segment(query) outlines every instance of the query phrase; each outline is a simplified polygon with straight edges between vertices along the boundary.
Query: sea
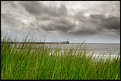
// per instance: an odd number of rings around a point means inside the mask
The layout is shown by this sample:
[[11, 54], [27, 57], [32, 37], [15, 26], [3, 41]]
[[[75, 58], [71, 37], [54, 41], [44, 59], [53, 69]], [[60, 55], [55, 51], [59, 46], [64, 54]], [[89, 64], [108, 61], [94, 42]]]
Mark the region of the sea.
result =
[[89, 55], [93, 55], [94, 59], [95, 57], [98, 58], [104, 58], [105, 59], [109, 57], [110, 55], [110, 58], [120, 57], [120, 43], [82, 43], [84, 44], [80, 43], [72, 43], [68, 44], [32, 44], [33, 47], [37, 47], [38, 48], [40, 46], [44, 45], [46, 47], [51, 47], [51, 50], [50, 55], [53, 54], [54, 54], [54, 49], [56, 49], [60, 51], [59, 54], [61, 52], [62, 55], [65, 51], [66, 50], [67, 51], [72, 50], [72, 49], [76, 51], [76, 53], [81, 52], [85, 52], [85, 49], [87, 53], [85, 54]]

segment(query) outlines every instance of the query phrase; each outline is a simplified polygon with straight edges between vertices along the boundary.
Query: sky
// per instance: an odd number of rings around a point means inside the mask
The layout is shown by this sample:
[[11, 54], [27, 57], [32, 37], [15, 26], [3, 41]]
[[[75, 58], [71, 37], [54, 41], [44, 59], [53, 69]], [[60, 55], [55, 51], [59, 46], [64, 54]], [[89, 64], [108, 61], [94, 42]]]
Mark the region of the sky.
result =
[[1, 28], [2, 34], [6, 34], [12, 38], [13, 39], [17, 38], [19, 42], [20, 41], [24, 41], [22, 40], [29, 35], [28, 39], [30, 40], [28, 41], [38, 41], [57, 42], [69, 40], [69, 42], [74, 43], [80, 43], [86, 40], [86, 43], [120, 43], [120, 1], [1, 1]]

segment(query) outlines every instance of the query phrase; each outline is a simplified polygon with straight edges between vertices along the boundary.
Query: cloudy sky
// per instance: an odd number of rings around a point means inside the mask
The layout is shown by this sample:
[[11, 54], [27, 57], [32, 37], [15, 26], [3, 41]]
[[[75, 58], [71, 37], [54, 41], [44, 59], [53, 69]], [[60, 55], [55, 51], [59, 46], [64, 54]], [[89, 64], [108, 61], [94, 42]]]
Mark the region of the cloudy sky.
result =
[[29, 34], [29, 38], [30, 40], [39, 41], [45, 41], [43, 40], [50, 41], [64, 41], [68, 40], [71, 42], [77, 42], [79, 43], [85, 40], [86, 40], [86, 43], [120, 43], [120, 2], [118, 1], [49, 1], [1, 1], [1, 29], [2, 33], [6, 33], [14, 38], [17, 37], [19, 41], [20, 41]]

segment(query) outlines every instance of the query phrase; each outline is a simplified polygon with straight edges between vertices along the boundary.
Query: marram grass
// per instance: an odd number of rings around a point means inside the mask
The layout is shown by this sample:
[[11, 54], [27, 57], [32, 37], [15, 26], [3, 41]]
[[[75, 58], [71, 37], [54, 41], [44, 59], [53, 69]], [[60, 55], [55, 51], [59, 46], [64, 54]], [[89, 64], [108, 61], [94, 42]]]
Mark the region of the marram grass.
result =
[[[116, 58], [112, 60], [110, 59], [105, 60], [107, 61], [103, 61], [103, 59], [97, 62], [95, 62], [91, 55], [87, 57], [86, 54], [88, 52], [77, 53], [77, 55], [73, 55], [74, 51], [72, 49], [68, 50], [70, 51], [64, 50], [64, 54], [62, 54], [57, 50], [59, 49], [54, 49], [54, 54], [50, 55], [49, 53], [51, 52], [51, 48], [45, 47], [44, 45], [38, 48], [33, 48], [31, 44], [30, 45], [24, 44], [23, 45], [15, 44], [13, 45], [5, 43], [7, 42], [6, 39], [2, 39], [1, 42], [1, 80], [120, 80], [120, 58]], [[62, 55], [58, 55], [58, 53], [60, 54]]]

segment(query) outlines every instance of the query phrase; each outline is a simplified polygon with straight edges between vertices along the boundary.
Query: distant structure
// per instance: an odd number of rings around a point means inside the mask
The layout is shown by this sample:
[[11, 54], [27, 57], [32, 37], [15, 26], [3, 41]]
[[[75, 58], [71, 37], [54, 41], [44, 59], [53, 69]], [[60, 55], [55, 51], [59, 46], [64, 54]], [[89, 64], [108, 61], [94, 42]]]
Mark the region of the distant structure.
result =
[[69, 41], [62, 41], [64, 42], [60, 42], [60, 44], [69, 44]]
[[69, 41], [64, 41], [62, 42], [6, 42], [6, 44], [69, 44]]

